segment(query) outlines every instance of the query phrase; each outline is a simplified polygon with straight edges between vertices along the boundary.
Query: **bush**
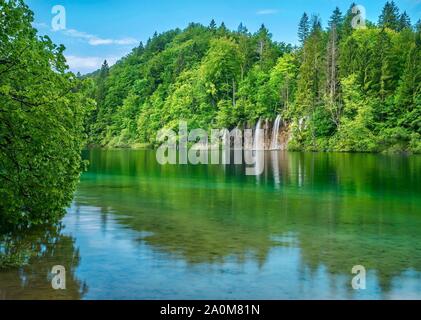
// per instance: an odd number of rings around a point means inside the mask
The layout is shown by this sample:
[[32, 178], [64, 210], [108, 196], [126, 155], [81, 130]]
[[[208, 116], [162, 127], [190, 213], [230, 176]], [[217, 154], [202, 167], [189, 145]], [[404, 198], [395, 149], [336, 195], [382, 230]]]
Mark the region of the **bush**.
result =
[[411, 138], [409, 146], [409, 151], [414, 153], [421, 154], [421, 135], [417, 133], [413, 133], [411, 136]]
[[84, 164], [81, 159], [81, 150], [84, 143], [84, 120], [85, 112], [92, 103], [83, 97], [84, 84], [68, 71], [63, 54], [64, 47], [54, 45], [48, 37], [38, 37], [31, 24], [33, 20], [32, 13], [22, 1], [0, 1], [0, 135], [0, 224], [17, 227], [44, 223], [59, 219], [64, 212], [64, 208], [71, 202], [77, 181]]

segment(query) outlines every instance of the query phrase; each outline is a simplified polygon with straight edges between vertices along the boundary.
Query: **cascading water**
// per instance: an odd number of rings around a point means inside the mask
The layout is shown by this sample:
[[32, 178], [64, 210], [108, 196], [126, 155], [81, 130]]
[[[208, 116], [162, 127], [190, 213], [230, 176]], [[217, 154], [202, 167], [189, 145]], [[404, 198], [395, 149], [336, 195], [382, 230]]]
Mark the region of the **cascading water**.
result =
[[279, 149], [278, 139], [280, 126], [281, 122], [281, 117], [282, 116], [278, 115], [274, 123], [272, 134], [271, 149], [271, 150], [275, 150]]
[[223, 132], [222, 141], [222, 145], [224, 149], [227, 149], [231, 147], [231, 144], [229, 132], [230, 131], [226, 130]]
[[307, 119], [304, 117], [302, 118], [300, 118], [298, 123], [299, 131], [302, 131], [304, 128], [304, 121]]
[[256, 150], [264, 150], [263, 131], [262, 129], [261, 131], [261, 120], [259, 117], [259, 121], [257, 123], [255, 130], [254, 140], [253, 149]]

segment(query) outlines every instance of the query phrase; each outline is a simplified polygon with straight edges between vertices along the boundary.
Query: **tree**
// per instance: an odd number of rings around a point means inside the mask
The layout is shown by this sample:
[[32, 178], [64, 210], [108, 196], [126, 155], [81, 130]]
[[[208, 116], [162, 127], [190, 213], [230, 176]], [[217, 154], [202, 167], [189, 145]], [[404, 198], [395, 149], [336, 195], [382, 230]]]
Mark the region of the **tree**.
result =
[[364, 99], [364, 97], [356, 80], [356, 76], [351, 76], [342, 80], [342, 84], [344, 95], [344, 113], [337, 133], [332, 139], [333, 149], [338, 151], [353, 152], [363, 152], [376, 150], [376, 139], [372, 131], [373, 121], [374, 123], [372, 104]]
[[297, 58], [294, 54], [289, 53], [280, 58], [277, 63], [272, 70], [270, 77], [269, 84], [272, 92], [271, 93], [274, 97], [275, 102], [279, 108], [274, 112], [279, 112], [281, 108], [288, 112], [290, 107], [293, 103], [296, 91], [296, 83], [298, 71], [298, 66], [299, 64]]
[[139, 55], [143, 54], [143, 53], [145, 49], [143, 42], [142, 41], [138, 44], [140, 45], [137, 47], [137, 52], [136, 50], [137, 55]]
[[105, 60], [102, 65], [100, 71], [98, 79], [98, 83], [97, 94], [96, 99], [97, 103], [102, 104], [104, 101], [106, 92], [105, 91], [105, 82], [109, 74], [109, 68], [107, 60]]
[[379, 81], [380, 97], [383, 102], [386, 98], [386, 97], [393, 94], [396, 89], [398, 83], [399, 77], [399, 73], [395, 69], [396, 67], [397, 57], [394, 56], [392, 39], [393, 35], [388, 33], [384, 29], [379, 32], [376, 44], [376, 53], [375, 58], [377, 58], [378, 65], [381, 66], [378, 71], [380, 76]]
[[232, 100], [233, 106], [235, 103], [235, 96], [236, 84], [240, 78], [241, 70], [241, 55], [237, 44], [233, 40], [226, 38], [211, 40], [211, 46], [201, 66], [201, 74], [207, 91], [214, 100], [213, 101], [215, 102], [223, 98], [228, 100]]
[[238, 27], [237, 32], [244, 35], [248, 33], [248, 29], [246, 28], [247, 27], [242, 24], [244, 23], [240, 23], [240, 25]]
[[256, 43], [256, 53], [257, 51], [260, 67], [264, 70], [268, 70], [272, 68], [279, 56], [280, 52], [279, 48], [273, 43], [272, 39], [272, 35], [263, 23], [259, 30], [255, 33], [253, 37]]
[[323, 44], [322, 33], [320, 29], [316, 29], [307, 40], [303, 49], [303, 60], [300, 67], [300, 74], [298, 82], [297, 95], [297, 105], [300, 106], [300, 111], [301, 115], [306, 115], [313, 112], [317, 105], [319, 104], [321, 96], [322, 80], [324, 76], [323, 49]]
[[420, 33], [421, 31], [421, 19], [419, 19], [415, 26], [415, 28], [416, 32]]
[[83, 164], [81, 157], [81, 150], [84, 144], [84, 117], [91, 104], [90, 100], [85, 98], [84, 84], [71, 73], [67, 72], [66, 60], [63, 55], [64, 47], [54, 45], [48, 37], [38, 37], [36, 31], [32, 26], [33, 14], [21, 0], [0, 1], [0, 169], [0, 225], [19, 227], [53, 222], [64, 214], [64, 208], [70, 204]]
[[88, 130], [90, 138], [88, 142], [94, 144], [98, 142], [96, 138], [100, 136], [102, 131], [106, 128], [105, 118], [108, 116], [104, 114], [105, 108], [104, 109], [107, 90], [106, 81], [109, 75], [109, 66], [107, 60], [105, 60], [102, 65], [97, 79], [96, 91], [94, 95], [96, 103], [96, 108], [92, 110], [91, 114], [89, 116], [89, 123], [93, 124]]
[[342, 13], [338, 7], [336, 7], [331, 16], [328, 23], [329, 29], [331, 29], [335, 26], [336, 30], [340, 30], [343, 22], [343, 18]]
[[313, 34], [322, 30], [322, 25], [320, 17], [317, 15], [312, 15], [311, 22], [311, 32], [309, 33]]
[[399, 107], [397, 111], [400, 115], [400, 125], [413, 130], [420, 134], [421, 134], [421, 65], [421, 40], [418, 34], [418, 39], [412, 45], [405, 64], [405, 68], [400, 83], [396, 97], [396, 102]]
[[257, 58], [257, 53], [254, 49], [255, 45], [251, 39], [246, 27], [241, 24], [238, 29], [237, 41], [242, 58], [241, 59], [241, 81], [243, 80], [246, 73], [250, 67], [255, 61]]
[[260, 61], [262, 64], [265, 47], [266, 43], [267, 45], [267, 40], [270, 39], [271, 35], [270, 37], [269, 32], [264, 25], [265, 24], [262, 24], [256, 35], [256, 36], [258, 40], [258, 51], [260, 59]]
[[212, 19], [209, 25], [209, 29], [214, 31], [215, 29], [216, 31], [217, 26], [215, 21], [216, 20]]
[[340, 13], [336, 12], [335, 17], [331, 19], [328, 44], [327, 48], [326, 71], [326, 76], [327, 82], [326, 89], [327, 102], [326, 100], [327, 107], [331, 113], [333, 122], [337, 125], [339, 125], [341, 114], [341, 108], [339, 98], [340, 85], [339, 76], [339, 52], [338, 23], [340, 23]]
[[307, 13], [304, 13], [300, 21], [298, 29], [298, 37], [301, 44], [302, 44], [302, 46], [308, 37], [310, 32], [310, 22]]
[[356, 6], [356, 3], [353, 2], [350, 6], [345, 15], [343, 19], [343, 24], [341, 30], [341, 38], [345, 38], [349, 36], [353, 33], [354, 30], [352, 22], [356, 15], [353, 11]]
[[411, 22], [410, 18], [405, 10], [401, 15], [399, 19], [399, 25], [398, 30], [400, 31], [406, 28], [411, 28]]
[[394, 1], [391, 1], [386, 3], [379, 18], [379, 22], [378, 23], [380, 27], [385, 28], [389, 28], [393, 30], [398, 31], [400, 26], [399, 15], [399, 10], [397, 6], [395, 5]]
[[217, 32], [218, 36], [222, 37], [228, 35], [228, 30], [224, 22], [223, 21], [217, 30]]

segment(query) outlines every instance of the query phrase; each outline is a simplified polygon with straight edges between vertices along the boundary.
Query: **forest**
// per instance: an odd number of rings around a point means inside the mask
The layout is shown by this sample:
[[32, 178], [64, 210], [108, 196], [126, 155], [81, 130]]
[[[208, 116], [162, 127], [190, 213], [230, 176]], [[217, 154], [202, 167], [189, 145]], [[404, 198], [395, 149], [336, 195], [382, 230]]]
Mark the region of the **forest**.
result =
[[180, 119], [188, 121], [189, 128], [252, 128], [260, 118], [274, 120], [279, 114], [288, 125], [289, 139], [288, 150], [303, 151], [419, 153], [421, 148], [421, 21], [412, 24], [406, 12], [401, 12], [393, 1], [386, 3], [376, 23], [367, 21], [363, 27], [353, 27], [353, 21], [358, 13], [352, 13], [353, 3], [344, 14], [336, 7], [325, 27], [317, 14], [303, 14], [298, 26], [300, 45], [296, 46], [272, 40], [272, 34], [264, 25], [253, 34], [241, 23], [236, 31], [228, 30], [223, 22], [218, 27], [213, 19], [207, 27], [193, 22], [183, 30], [177, 29], [154, 35], [146, 44], [142, 43], [129, 54], [110, 68], [105, 60], [101, 69], [86, 77], [93, 80], [89, 92], [90, 97], [96, 101], [96, 107], [90, 112], [86, 125], [89, 145], [114, 148], [155, 146], [157, 131], [163, 128], [175, 129]]

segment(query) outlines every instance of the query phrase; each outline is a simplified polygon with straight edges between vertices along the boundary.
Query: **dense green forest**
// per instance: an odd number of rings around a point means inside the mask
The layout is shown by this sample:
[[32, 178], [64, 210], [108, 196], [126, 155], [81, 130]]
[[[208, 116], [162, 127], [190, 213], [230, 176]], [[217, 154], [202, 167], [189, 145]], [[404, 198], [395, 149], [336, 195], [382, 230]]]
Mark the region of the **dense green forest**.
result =
[[187, 120], [190, 128], [241, 128], [253, 126], [259, 118], [273, 120], [280, 113], [287, 125], [291, 138], [289, 150], [375, 152], [421, 152], [421, 22], [412, 25], [407, 12], [400, 12], [393, 2], [387, 2], [376, 24], [368, 21], [365, 28], [352, 28], [352, 22], [356, 15], [352, 13], [353, 4], [344, 15], [337, 7], [324, 29], [318, 15], [303, 15], [298, 27], [301, 45], [295, 46], [273, 41], [271, 33], [263, 26], [252, 35], [242, 23], [235, 32], [227, 29], [223, 22], [219, 27], [213, 19], [209, 26], [193, 23], [183, 30], [176, 29], [154, 36], [111, 67], [105, 62], [101, 69], [89, 76], [95, 80], [90, 93], [97, 103], [87, 122], [87, 131], [90, 145], [109, 147], [133, 147], [155, 143], [156, 135], [160, 128], [176, 128], [180, 119]]

